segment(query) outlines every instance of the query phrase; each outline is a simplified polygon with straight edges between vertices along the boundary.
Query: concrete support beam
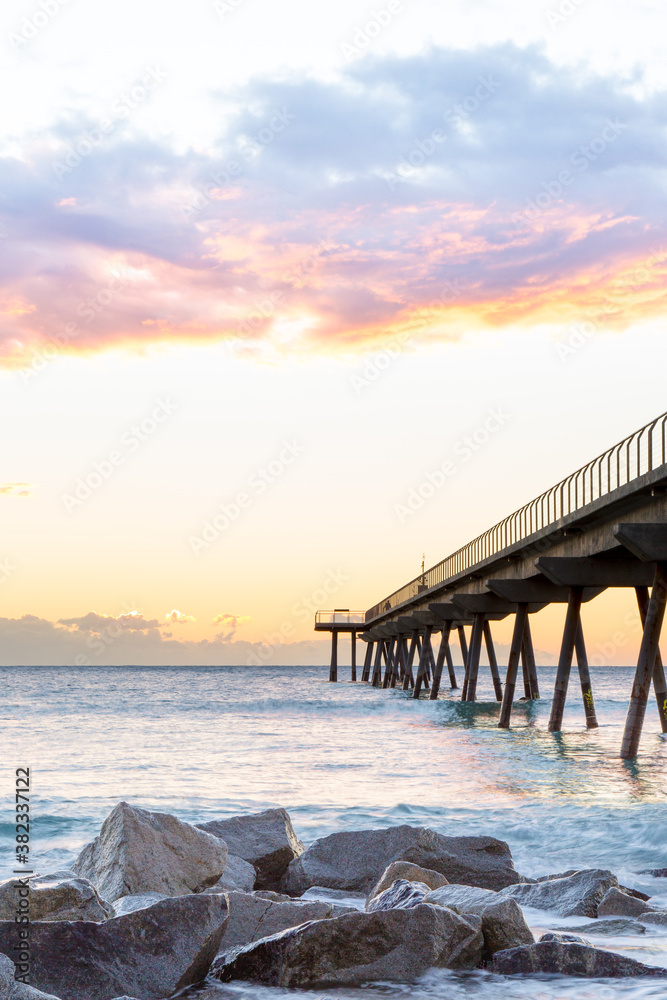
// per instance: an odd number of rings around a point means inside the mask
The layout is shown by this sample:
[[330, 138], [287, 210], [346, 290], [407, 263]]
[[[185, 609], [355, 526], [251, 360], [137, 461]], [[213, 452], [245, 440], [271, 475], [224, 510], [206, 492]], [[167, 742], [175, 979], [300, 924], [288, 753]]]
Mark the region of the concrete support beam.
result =
[[530, 700], [538, 700], [540, 696], [530, 622], [529, 618], [526, 618], [524, 629], [523, 641], [521, 649], [521, 656], [524, 684], [524, 693], [526, 698]]
[[[633, 759], [637, 753], [641, 735], [650, 685], [654, 672], [667, 599], [667, 561], [658, 560], [656, 566], [651, 598], [648, 604], [641, 646], [630, 701], [621, 750], [621, 759]], [[654, 539], [641, 537], [641, 550], [654, 558], [659, 548]], [[667, 525], [662, 525], [663, 532], [667, 532]]]
[[536, 567], [553, 583], [562, 585], [563, 589], [575, 586], [590, 588], [599, 588], [594, 595], [583, 594], [584, 603], [605, 588], [612, 587], [622, 587], [649, 586], [653, 578], [653, 569], [634, 558], [623, 556], [613, 558], [599, 557], [578, 558], [542, 556], [536, 560]]
[[438, 696], [445, 659], [447, 659], [450, 678], [450, 684], [453, 678], [453, 683], [452, 687], [456, 687], [456, 678], [453, 670], [453, 666], [449, 649], [449, 639], [452, 626], [450, 621], [443, 626], [442, 631], [441, 640], [435, 665], [430, 695], [430, 700], [436, 700]]
[[494, 690], [497, 701], [501, 702], [503, 698], [502, 686], [500, 680], [496, 655], [489, 622], [486, 619], [483, 624], [483, 634], [488, 657]]
[[356, 683], [357, 679], [356, 647], [357, 634], [355, 630], [351, 634], [351, 646], [350, 650], [351, 666], [351, 681]]
[[648, 523], [624, 523], [616, 525], [612, 528], [612, 535], [630, 552], [643, 562], [662, 562], [667, 563], [667, 524], [663, 523], [652, 524]]
[[[654, 692], [657, 704], [659, 716], [663, 733], [667, 732], [667, 686], [662, 658], [658, 648], [654, 669], [653, 680]], [[648, 588], [638, 586], [636, 593], [642, 627], [644, 628], [648, 611], [649, 601]]]
[[362, 682], [366, 683], [369, 679], [372, 662], [373, 653], [375, 644], [373, 640], [367, 640], [367, 644], [362, 673]]
[[331, 652], [330, 667], [329, 682], [337, 682], [337, 659], [338, 637], [338, 633], [336, 629], [333, 629], [331, 635]]
[[484, 614], [489, 618], [493, 615], [493, 620], [501, 620], [511, 614], [514, 609], [511, 604], [494, 594], [457, 594], [452, 597], [452, 602], [461, 609], [466, 616], [474, 615], [475, 619], [478, 614]]
[[464, 689], [462, 693], [462, 701], [476, 701], [476, 690], [485, 616], [483, 612], [474, 614], [473, 626], [466, 667], [466, 678], [464, 682]]
[[511, 714], [515, 691], [519, 660], [524, 642], [524, 632], [527, 621], [527, 603], [519, 603], [517, 607], [512, 640], [510, 649], [504, 693], [498, 726], [506, 729], [510, 727]]
[[576, 639], [580, 623], [580, 612], [582, 601], [582, 587], [573, 587], [570, 594], [559, 660], [549, 723], [547, 728], [552, 732], [559, 732], [562, 727], [563, 714]]

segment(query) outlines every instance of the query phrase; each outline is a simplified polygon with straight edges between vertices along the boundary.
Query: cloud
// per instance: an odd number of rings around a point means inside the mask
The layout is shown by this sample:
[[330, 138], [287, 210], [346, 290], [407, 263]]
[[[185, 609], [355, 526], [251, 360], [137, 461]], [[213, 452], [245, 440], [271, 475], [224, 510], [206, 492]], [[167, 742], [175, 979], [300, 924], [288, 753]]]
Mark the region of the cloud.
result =
[[92, 612], [81, 617], [54, 622], [32, 615], [25, 615], [20, 618], [0, 618], [0, 665], [74, 665], [85, 667], [112, 665], [242, 665], [323, 665], [328, 662], [329, 644], [327, 640], [315, 639], [272, 646], [258, 643], [215, 640], [175, 640], [161, 631], [157, 622], [143, 622], [144, 627], [131, 627], [121, 621], [129, 616], [104, 616]]
[[175, 609], [174, 609], [165, 616], [167, 622], [174, 624], [185, 624], [196, 621], [195, 617], [183, 614], [183, 613]]
[[0, 485], [0, 495], [5, 495], [23, 497], [28, 497], [32, 495], [31, 484], [27, 483], [5, 483]]
[[216, 641], [221, 642], [232, 642], [239, 626], [252, 619], [248, 616], [238, 616], [227, 613], [216, 615], [212, 622], [213, 625], [220, 625], [228, 631], [222, 631], [216, 634]]
[[156, 619], [146, 620], [143, 615], [137, 612], [130, 612], [117, 616], [110, 616], [94, 612], [90, 612], [82, 617], [65, 619], [59, 619], [57, 623], [83, 632], [98, 633], [107, 632], [114, 629], [143, 632], [160, 628], [160, 624]]
[[[454, 339], [473, 326], [570, 322], [585, 317], [619, 328], [664, 310], [667, 251], [663, 167], [666, 150], [667, 103], [660, 91], [637, 97], [642, 78], [601, 77], [551, 63], [539, 48], [502, 44], [465, 52], [433, 48], [417, 56], [370, 58], [352, 63], [337, 81], [254, 79], [234, 96], [236, 111], [213, 149], [176, 151], [167, 143], [120, 130], [59, 180], [53, 171], [91, 122], [68, 121], [26, 144], [21, 156], [0, 161], [0, 208], [12, 253], [5, 255], [0, 293], [3, 328], [0, 356], [6, 366], [32, 364], [36, 351], [79, 352], [173, 340], [193, 342], [231, 339], [243, 348], [298, 352], [366, 349], [374, 340], [408, 330], [413, 338]], [[230, 94], [218, 98], [228, 109]]]

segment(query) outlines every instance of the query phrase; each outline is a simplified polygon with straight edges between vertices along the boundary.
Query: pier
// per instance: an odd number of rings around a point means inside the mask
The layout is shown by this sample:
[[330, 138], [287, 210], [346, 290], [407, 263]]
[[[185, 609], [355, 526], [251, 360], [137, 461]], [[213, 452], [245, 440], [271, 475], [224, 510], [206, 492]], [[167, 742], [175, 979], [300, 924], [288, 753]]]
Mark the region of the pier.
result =
[[[548, 730], [560, 732], [573, 664], [575, 659], [587, 728], [596, 728], [598, 724], [580, 608], [609, 588], [634, 588], [642, 625], [642, 637], [620, 754], [625, 760], [636, 757], [652, 685], [663, 733], [667, 731], [667, 686], [659, 645], [667, 597], [667, 412], [649, 423], [364, 612], [340, 609], [316, 612], [315, 630], [331, 632], [330, 682], [338, 681], [338, 634], [344, 632], [351, 636], [351, 680], [357, 681], [356, 650], [357, 637], [365, 643], [361, 681], [381, 688], [402, 688], [416, 698], [438, 699], [446, 666], [449, 688], [460, 690], [449, 646], [452, 633], [457, 633], [464, 661], [460, 687], [462, 702], [476, 702], [482, 644], [486, 650], [499, 713], [499, 728], [509, 728], [521, 665], [523, 698], [540, 698], [532, 639], [530, 617], [552, 603], [562, 604], [566, 610]], [[493, 642], [491, 623], [514, 615], [512, 638], [503, 682]]]

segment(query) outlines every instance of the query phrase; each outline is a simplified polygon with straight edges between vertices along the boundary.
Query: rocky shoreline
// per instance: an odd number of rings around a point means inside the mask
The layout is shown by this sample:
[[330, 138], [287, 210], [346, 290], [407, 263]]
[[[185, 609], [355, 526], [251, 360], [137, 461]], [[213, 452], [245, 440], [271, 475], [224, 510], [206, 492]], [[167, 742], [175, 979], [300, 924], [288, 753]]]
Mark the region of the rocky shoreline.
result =
[[[620, 884], [612, 872], [601, 869], [572, 870], [532, 880], [516, 872], [507, 843], [490, 837], [447, 837], [427, 828], [406, 826], [335, 833], [304, 848], [285, 809], [192, 825], [171, 816], [119, 803], [104, 821], [98, 837], [84, 848], [69, 870], [30, 878], [29, 972], [11, 960], [25, 947], [25, 926], [15, 920], [21, 882], [16, 878], [0, 883], [0, 1000], [166, 1000], [196, 984], [205, 984], [200, 1000], [220, 996], [216, 984], [241, 979], [269, 986], [298, 988], [356, 986], [375, 981], [412, 983], [430, 968], [485, 971], [502, 976], [545, 974], [607, 978], [667, 976], [667, 971], [591, 944], [582, 934], [652, 934], [667, 926], [667, 910], [652, 905], [649, 896]], [[524, 916], [524, 907], [563, 917], [581, 917], [583, 922], [565, 933], [553, 930], [536, 939]]]

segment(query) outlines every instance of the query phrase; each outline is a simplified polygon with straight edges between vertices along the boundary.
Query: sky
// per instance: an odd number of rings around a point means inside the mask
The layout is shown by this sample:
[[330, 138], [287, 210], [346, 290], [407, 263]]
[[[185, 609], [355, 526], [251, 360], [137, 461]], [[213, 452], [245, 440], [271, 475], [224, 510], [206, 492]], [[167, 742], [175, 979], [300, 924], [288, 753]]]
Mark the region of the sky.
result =
[[[382, 0], [378, 3], [210, 0], [187, 4], [33, 0], [5, 5], [0, 15], [0, 78], [6, 95], [0, 138], [0, 403], [3, 430], [0, 472], [0, 663], [321, 663], [328, 658], [328, 641], [312, 631], [317, 608], [366, 609], [439, 560], [665, 409], [665, 182], [667, 70], [661, 49], [667, 18], [659, 2], [561, 0], [557, 2]], [[592, 662], [628, 664], [637, 654], [636, 616], [631, 592], [605, 593], [583, 612]], [[532, 630], [542, 663], [555, 661], [564, 609], [552, 608], [535, 617]], [[419, 509], [406, 512], [408, 498], [447, 461], [455, 471]], [[507, 647], [509, 624], [495, 626], [501, 654]]]

